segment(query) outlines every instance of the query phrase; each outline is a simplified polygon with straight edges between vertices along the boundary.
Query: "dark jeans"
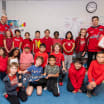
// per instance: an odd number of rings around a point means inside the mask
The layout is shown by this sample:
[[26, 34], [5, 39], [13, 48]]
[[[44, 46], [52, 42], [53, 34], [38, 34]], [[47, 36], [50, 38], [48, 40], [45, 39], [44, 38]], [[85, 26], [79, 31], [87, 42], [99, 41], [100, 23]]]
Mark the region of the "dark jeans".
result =
[[4, 72], [0, 72], [0, 79], [3, 80], [3, 79], [6, 75], [6, 73]]
[[57, 78], [49, 78], [47, 81], [47, 87], [48, 91], [51, 91], [52, 92], [54, 96], [59, 96], [59, 90], [57, 80]]
[[[67, 90], [71, 92], [74, 91], [74, 88], [70, 80], [71, 79], [68, 79], [67, 88]], [[80, 89], [81, 89], [83, 93], [86, 93], [87, 91], [86, 87], [84, 83], [83, 81], [83, 83]]]
[[97, 52], [88, 52], [88, 57], [87, 66], [89, 69], [90, 64], [93, 59], [93, 56], [95, 60], [96, 58], [96, 56]]
[[7, 99], [10, 103], [11, 104], [20, 104], [19, 97], [23, 102], [27, 100], [27, 96], [25, 90], [21, 88], [20, 91], [19, 91], [17, 96], [15, 95], [8, 95]]

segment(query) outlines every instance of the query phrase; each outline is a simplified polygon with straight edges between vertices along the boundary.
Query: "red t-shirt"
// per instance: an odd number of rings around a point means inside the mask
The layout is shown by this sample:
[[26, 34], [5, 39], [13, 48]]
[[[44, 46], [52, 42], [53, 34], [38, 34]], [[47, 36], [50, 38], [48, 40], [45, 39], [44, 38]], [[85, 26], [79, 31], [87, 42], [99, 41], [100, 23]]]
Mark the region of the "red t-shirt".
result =
[[58, 54], [54, 53], [51, 53], [52, 56], [53, 54], [56, 58], [56, 66], [57, 64], [60, 68], [61, 65], [61, 62], [64, 61], [64, 56], [60, 51]]
[[45, 51], [44, 53], [37, 52], [34, 57], [34, 65], [36, 62], [36, 58], [39, 56], [43, 57], [44, 62], [43, 63], [41, 66], [44, 68], [47, 64], [48, 59], [48, 55]]
[[[75, 43], [76, 42], [72, 39], [73, 40], [64, 39], [62, 42], [62, 44], [66, 44], [64, 45], [67, 51], [68, 50], [69, 52], [72, 48], [73, 47], [73, 43]], [[63, 52], [67, 55], [72, 55], [73, 53], [74, 52], [67, 53], [66, 51], [65, 52], [63, 48]]]
[[27, 44], [29, 44], [32, 51], [33, 46], [32, 41], [29, 39], [24, 39], [22, 45], [22, 49], [24, 49], [24, 46]]
[[56, 45], [54, 44], [59, 43], [61, 45], [62, 44], [62, 40], [61, 39], [57, 39], [53, 38], [52, 41], [52, 45]]
[[104, 64], [100, 64], [96, 61], [98, 60], [93, 60], [90, 65], [90, 66], [88, 70], [88, 78], [89, 82], [91, 82], [95, 80], [95, 81], [97, 85], [101, 84], [104, 79]]
[[23, 42], [23, 38], [21, 37], [18, 38], [16, 37], [13, 38], [14, 46], [15, 48], [19, 48], [20, 43]]
[[42, 43], [42, 39], [33, 39], [34, 50], [34, 54], [35, 53], [39, 51], [40, 44]]
[[87, 31], [88, 35], [87, 39], [88, 47], [88, 51], [91, 52], [97, 52], [102, 50], [98, 47], [98, 41], [101, 34], [104, 34], [104, 26], [98, 25], [100, 26], [94, 27], [87, 28], [89, 29]]
[[12, 86], [18, 84], [18, 80], [16, 75], [12, 76], [8, 76], [10, 80], [10, 82]]
[[45, 36], [42, 40], [42, 44], [43, 42], [46, 46], [46, 52], [50, 52], [51, 50], [52, 42], [52, 38], [48, 37], [47, 39]]
[[80, 52], [83, 52], [85, 47], [86, 42], [85, 44], [85, 38], [81, 38], [80, 41]]

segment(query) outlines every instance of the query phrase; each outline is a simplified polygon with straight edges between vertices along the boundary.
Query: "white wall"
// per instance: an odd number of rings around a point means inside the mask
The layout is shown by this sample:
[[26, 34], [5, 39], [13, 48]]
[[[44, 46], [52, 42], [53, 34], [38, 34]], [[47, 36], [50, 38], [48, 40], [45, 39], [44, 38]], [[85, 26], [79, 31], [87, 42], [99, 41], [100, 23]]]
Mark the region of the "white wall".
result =
[[[75, 36], [77, 35], [80, 28], [81, 27], [86, 27], [90, 26], [91, 22], [91, 17], [95, 15], [98, 15], [100, 18], [100, 22], [103, 23], [104, 23], [104, 0], [93, 0], [94, 1], [96, 1], [98, 5], [98, 10], [94, 13], [91, 14], [86, 12], [86, 4], [90, 1], [92, 1], [92, 0], [56, 0], [32, 0], [28, 1], [24, 0], [20, 1], [21, 0], [9, 0], [11, 1], [7, 1], [7, 11], [8, 19], [15, 19], [20, 21], [20, 23], [24, 22], [28, 23], [27, 24], [26, 28], [24, 28], [24, 31], [22, 35], [23, 35], [25, 31], [29, 31], [30, 32], [32, 36], [31, 35], [32, 39], [34, 37], [34, 33], [36, 30], [40, 30], [42, 35], [41, 34], [42, 38], [44, 35], [43, 31], [47, 28], [48, 28], [51, 30], [51, 34], [53, 37], [53, 33], [56, 29], [57, 30], [60, 32], [60, 37], [64, 37], [66, 31], [71, 30]], [[76, 24], [75, 22], [76, 20]]]
[[2, 15], [2, 1], [0, 0], [0, 18]]

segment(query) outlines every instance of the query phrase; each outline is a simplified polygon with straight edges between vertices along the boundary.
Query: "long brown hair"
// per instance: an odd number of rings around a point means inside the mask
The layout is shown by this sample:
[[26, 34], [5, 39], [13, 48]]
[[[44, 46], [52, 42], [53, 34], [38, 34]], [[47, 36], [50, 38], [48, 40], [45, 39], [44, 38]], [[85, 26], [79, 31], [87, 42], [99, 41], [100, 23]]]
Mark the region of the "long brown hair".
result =
[[0, 50], [3, 50], [4, 54], [3, 53], [3, 58], [7, 57], [6, 56], [6, 53], [4, 48], [2, 47], [0, 47]]
[[[81, 31], [84, 30], [86, 31], [86, 28], [81, 28], [79, 33], [79, 37], [81, 37]], [[86, 38], [87, 33], [87, 31], [85, 36]]]

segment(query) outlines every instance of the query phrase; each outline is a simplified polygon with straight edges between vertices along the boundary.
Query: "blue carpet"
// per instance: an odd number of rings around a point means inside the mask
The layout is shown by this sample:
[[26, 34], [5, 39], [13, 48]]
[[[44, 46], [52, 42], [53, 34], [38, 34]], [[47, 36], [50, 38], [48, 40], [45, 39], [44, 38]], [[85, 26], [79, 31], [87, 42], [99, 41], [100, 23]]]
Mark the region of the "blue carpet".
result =
[[[55, 103], [60, 104], [104, 104], [104, 86], [103, 84], [100, 92], [98, 96], [89, 98], [86, 96], [86, 94], [81, 93], [73, 94], [67, 91], [66, 88], [66, 81], [64, 81], [64, 86], [60, 87], [60, 97], [55, 97], [52, 95], [53, 94], [47, 91], [48, 90], [44, 91], [43, 92], [42, 96], [37, 96], [36, 93], [36, 88], [34, 91], [31, 97], [30, 98], [29, 96], [27, 101], [23, 103], [22, 101], [21, 104], [57, 104]], [[0, 80], [0, 104], [9, 104], [7, 100], [3, 97], [2, 93], [4, 92], [4, 85]]]

